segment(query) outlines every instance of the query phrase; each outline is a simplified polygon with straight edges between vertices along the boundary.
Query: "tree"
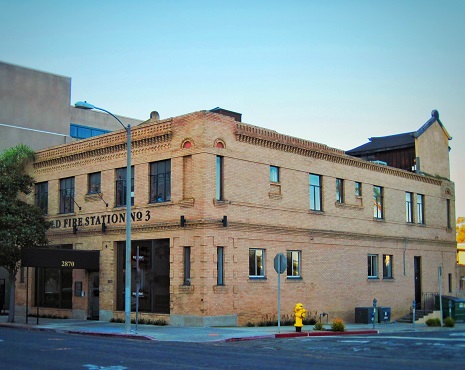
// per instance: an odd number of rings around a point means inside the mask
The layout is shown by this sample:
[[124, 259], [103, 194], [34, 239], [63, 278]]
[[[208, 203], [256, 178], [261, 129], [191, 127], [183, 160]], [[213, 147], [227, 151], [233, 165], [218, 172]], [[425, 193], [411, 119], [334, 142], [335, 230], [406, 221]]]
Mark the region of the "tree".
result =
[[28, 247], [42, 246], [47, 244], [46, 232], [50, 226], [49, 222], [45, 220], [43, 213], [39, 208], [20, 199], [20, 195], [26, 195], [31, 193], [34, 182], [33, 178], [26, 173], [26, 166], [34, 160], [34, 152], [29, 147], [21, 144], [3, 151], [0, 155], [0, 265], [8, 270], [11, 285], [10, 294], [10, 301], [8, 322], [14, 322], [15, 294], [15, 283], [21, 257], [21, 250]]
[[459, 217], [457, 218], [456, 227], [456, 239], [457, 243], [465, 243], [465, 217]]

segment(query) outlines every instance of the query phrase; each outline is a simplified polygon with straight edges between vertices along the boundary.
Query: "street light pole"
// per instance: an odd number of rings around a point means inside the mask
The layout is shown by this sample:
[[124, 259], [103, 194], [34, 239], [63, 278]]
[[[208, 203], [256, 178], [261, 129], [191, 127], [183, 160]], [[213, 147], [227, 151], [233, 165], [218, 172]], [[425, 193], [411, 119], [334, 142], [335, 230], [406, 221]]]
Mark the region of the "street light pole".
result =
[[126, 180], [126, 242], [125, 265], [125, 332], [130, 334], [131, 328], [131, 200], [132, 196], [131, 191], [132, 184], [131, 173], [131, 128], [129, 124], [126, 126], [112, 113], [102, 108], [97, 107], [85, 101], [80, 101], [75, 104], [75, 108], [92, 110], [93, 109], [102, 111], [110, 115], [120, 123], [126, 131], [127, 135], [127, 157]]

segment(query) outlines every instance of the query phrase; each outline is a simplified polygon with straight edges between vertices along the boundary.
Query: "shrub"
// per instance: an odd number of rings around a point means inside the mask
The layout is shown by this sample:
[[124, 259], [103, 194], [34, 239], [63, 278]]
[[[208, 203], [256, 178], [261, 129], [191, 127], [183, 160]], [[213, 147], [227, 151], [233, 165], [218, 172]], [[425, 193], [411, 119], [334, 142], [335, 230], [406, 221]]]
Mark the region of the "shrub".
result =
[[251, 322], [248, 322], [244, 325], [247, 327], [255, 327], [255, 324]]
[[314, 330], [315, 330], [319, 331], [324, 330], [323, 324], [320, 322], [316, 322], [314, 326]]
[[452, 317], [448, 317], [444, 319], [444, 326], [447, 327], [453, 327], [455, 326], [455, 322], [453, 318]]
[[345, 325], [342, 319], [336, 319], [332, 322], [331, 326], [331, 330], [333, 331], [340, 332], [344, 332], [345, 330]]
[[426, 324], [427, 326], [431, 326], [435, 327], [437, 326], [441, 326], [441, 322], [439, 318], [431, 318], [427, 320], [426, 319]]

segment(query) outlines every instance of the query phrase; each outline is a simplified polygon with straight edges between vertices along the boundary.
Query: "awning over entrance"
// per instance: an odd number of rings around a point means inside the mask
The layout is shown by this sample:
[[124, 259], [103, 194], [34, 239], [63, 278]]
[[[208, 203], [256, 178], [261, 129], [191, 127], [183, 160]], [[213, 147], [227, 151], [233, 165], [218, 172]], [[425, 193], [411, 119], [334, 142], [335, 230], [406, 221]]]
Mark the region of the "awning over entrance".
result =
[[99, 259], [100, 251], [96, 250], [89, 251], [65, 249], [41, 248], [27, 248], [22, 250], [21, 257], [21, 267], [37, 267], [60, 268], [85, 269], [99, 271]]

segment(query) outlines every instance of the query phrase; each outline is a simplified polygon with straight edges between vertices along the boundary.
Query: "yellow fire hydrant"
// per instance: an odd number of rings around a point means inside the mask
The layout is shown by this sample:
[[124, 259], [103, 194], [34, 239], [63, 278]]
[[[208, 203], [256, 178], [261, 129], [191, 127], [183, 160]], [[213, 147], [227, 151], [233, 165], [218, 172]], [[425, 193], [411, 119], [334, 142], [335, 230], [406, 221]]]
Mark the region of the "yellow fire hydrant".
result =
[[297, 303], [295, 306], [294, 310], [295, 316], [295, 323], [294, 325], [296, 329], [296, 332], [301, 332], [301, 330], [303, 326], [303, 320], [306, 316], [306, 314], [307, 312], [302, 303]]

